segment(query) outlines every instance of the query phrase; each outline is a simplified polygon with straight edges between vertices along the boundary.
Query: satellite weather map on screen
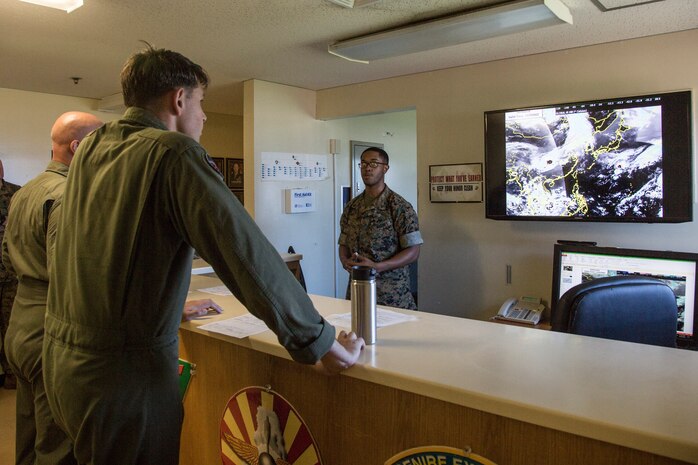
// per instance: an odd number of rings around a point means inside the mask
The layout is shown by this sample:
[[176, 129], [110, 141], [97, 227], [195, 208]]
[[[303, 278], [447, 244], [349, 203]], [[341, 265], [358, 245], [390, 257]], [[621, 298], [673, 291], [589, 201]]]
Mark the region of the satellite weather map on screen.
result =
[[618, 221], [675, 222], [688, 220], [691, 216], [691, 188], [690, 93], [684, 92], [505, 110], [486, 113], [487, 209], [488, 217], [499, 219], [586, 219], [602, 221]]
[[533, 216], [574, 216], [583, 215], [608, 216], [639, 216], [662, 217], [662, 130], [661, 107], [645, 100], [632, 107], [614, 108], [610, 105], [575, 108], [553, 108], [508, 112], [505, 117], [506, 129], [507, 214]]

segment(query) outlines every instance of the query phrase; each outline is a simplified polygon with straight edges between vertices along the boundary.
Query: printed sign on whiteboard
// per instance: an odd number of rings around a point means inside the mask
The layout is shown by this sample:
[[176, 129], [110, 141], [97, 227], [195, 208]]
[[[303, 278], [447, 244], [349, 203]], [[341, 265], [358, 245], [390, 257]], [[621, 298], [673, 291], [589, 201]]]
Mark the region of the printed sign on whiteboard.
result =
[[315, 193], [313, 190], [303, 189], [287, 189], [285, 192], [285, 213], [299, 213], [315, 211]]
[[291, 181], [295, 180], [314, 181], [327, 179], [329, 177], [328, 170], [328, 155], [301, 154], [295, 153], [261, 152], [261, 181]]

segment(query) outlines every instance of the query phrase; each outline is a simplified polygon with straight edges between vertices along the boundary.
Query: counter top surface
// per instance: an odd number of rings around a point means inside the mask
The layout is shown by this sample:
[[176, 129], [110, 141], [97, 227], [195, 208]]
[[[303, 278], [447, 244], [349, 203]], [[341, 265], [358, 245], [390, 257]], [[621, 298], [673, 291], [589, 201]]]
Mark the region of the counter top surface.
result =
[[[193, 259], [192, 268], [192, 275], [198, 275], [214, 273], [213, 269], [207, 262], [200, 258]], [[302, 254], [294, 253], [280, 253], [281, 258], [285, 263], [294, 262], [299, 262], [303, 258]]]
[[[378, 329], [376, 345], [366, 347], [357, 365], [346, 371], [344, 375], [542, 426], [698, 464], [698, 435], [695, 424], [698, 413], [698, 352], [601, 339], [487, 322], [390, 308], [396, 311], [417, 316], [417, 320]], [[212, 298], [224, 308], [224, 314], [203, 318], [182, 324], [182, 329], [201, 333], [276, 356], [291, 359], [271, 331], [247, 338], [239, 339], [199, 329], [202, 324], [231, 318], [248, 312], [233, 296], [213, 296], [196, 290], [220, 285], [220, 281], [213, 277], [193, 276], [189, 299]], [[322, 315], [350, 312], [350, 301], [320, 296], [310, 295], [316, 307]]]

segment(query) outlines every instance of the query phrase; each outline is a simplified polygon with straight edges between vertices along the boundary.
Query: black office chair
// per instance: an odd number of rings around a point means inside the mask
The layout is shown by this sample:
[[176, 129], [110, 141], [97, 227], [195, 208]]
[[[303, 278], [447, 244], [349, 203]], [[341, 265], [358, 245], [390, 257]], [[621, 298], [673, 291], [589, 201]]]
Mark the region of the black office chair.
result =
[[[298, 263], [298, 280], [303, 288], [307, 293], [307, 289], [305, 280], [302, 269], [300, 265], [300, 263]], [[289, 246], [288, 249], [288, 253], [290, 254], [294, 254], [296, 253], [293, 247], [294, 246]]]
[[600, 278], [577, 285], [570, 289], [560, 298], [551, 316], [552, 330], [596, 337], [670, 347], [676, 347], [676, 339], [678, 312], [675, 295], [667, 284], [657, 279], [641, 276], [623, 276]]

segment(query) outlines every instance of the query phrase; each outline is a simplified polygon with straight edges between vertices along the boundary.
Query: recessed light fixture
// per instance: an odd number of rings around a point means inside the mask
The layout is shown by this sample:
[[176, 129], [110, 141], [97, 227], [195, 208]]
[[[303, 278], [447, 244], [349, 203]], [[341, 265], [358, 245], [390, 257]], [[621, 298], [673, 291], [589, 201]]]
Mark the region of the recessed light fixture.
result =
[[83, 0], [19, 0], [23, 2], [34, 4], [63, 10], [69, 13], [82, 6], [83, 6]]
[[330, 53], [352, 61], [364, 62], [434, 49], [508, 34], [521, 32], [551, 25], [572, 24], [573, 20], [569, 9], [559, 0], [518, 0], [497, 6], [476, 10], [418, 23], [337, 42], [327, 47]]

